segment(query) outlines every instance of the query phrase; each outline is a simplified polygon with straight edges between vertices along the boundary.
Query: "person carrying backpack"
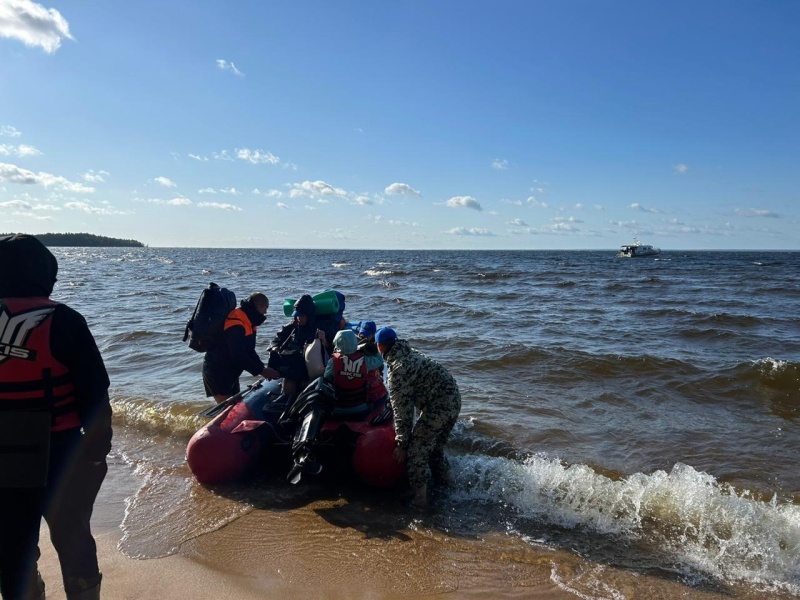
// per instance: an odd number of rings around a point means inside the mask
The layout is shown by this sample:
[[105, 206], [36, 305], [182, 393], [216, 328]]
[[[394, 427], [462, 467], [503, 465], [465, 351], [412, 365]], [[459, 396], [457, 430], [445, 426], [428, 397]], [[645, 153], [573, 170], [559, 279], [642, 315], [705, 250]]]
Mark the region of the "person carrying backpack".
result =
[[248, 298], [240, 302], [240, 306], [229, 312], [225, 320], [222, 334], [215, 339], [205, 354], [202, 370], [203, 380], [207, 397], [212, 395], [218, 404], [240, 391], [239, 378], [245, 370], [255, 376], [261, 375], [267, 379], [274, 379], [275, 371], [267, 368], [256, 352], [256, 339], [257, 327], [265, 321], [269, 303], [268, 299], [263, 293], [253, 292]]

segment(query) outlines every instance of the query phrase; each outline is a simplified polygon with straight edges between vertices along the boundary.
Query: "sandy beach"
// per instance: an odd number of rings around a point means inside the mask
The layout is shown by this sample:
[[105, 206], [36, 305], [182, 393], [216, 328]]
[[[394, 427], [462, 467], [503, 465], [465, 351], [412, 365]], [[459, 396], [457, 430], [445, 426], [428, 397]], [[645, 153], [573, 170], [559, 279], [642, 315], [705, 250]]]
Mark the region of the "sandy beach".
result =
[[[293, 599], [310, 598], [391, 600], [403, 598], [576, 598], [573, 594], [561, 590], [549, 580], [550, 569], [545, 563], [532, 570], [524, 582], [510, 583], [506, 588], [485, 587], [466, 571], [462, 580], [440, 581], [438, 569], [431, 573], [356, 573], [352, 566], [340, 563], [337, 555], [325, 565], [317, 563], [311, 571], [296, 557], [291, 557], [291, 548], [283, 555], [263, 555], [258, 544], [250, 548], [250, 560], [237, 566], [229, 564], [212, 564], [204, 560], [187, 556], [184, 552], [162, 558], [141, 560], [127, 557], [117, 549], [118, 535], [108, 531], [96, 536], [103, 579], [102, 598], [136, 600], [200, 598], [231, 599], [282, 598]], [[61, 600], [65, 598], [57, 557], [48, 540], [43, 540], [39, 567], [47, 585], [47, 599]], [[291, 577], [305, 571], [308, 576]], [[198, 548], [191, 544], [190, 552]]]
[[[573, 552], [533, 546], [498, 532], [465, 536], [421, 526], [411, 518], [411, 528], [386, 528], [386, 519], [371, 520], [368, 513], [377, 506], [357, 499], [331, 498], [316, 499], [288, 509], [256, 508], [216, 530], [182, 542], [174, 554], [157, 558], [132, 558], [120, 550], [125, 503], [134, 481], [125, 465], [111, 459], [109, 477], [97, 501], [93, 520], [103, 578], [102, 598], [133, 600], [204, 598], [245, 600], [269, 597], [295, 599], [306, 598], [392, 600], [404, 598], [490, 599], [562, 599], [587, 598], [708, 599], [725, 597], [724, 592], [698, 590], [661, 576], [637, 574], [586, 560]], [[58, 561], [43, 525], [40, 567], [50, 600], [65, 599]], [[494, 559], [486, 560], [489, 546]], [[395, 522], [408, 522], [408, 515]]]
[[[429, 598], [575, 598], [550, 581], [550, 560], [511, 562], [508, 573], [487, 572], [479, 563], [465, 569], [472, 540], [460, 541], [454, 538], [416, 531], [376, 531], [359, 519], [366, 509], [357, 502], [322, 500], [288, 511], [254, 510], [215, 531], [181, 543], [176, 553], [158, 558], [132, 558], [120, 550], [126, 496], [134, 490], [135, 480], [128, 467], [112, 456], [109, 461], [109, 475], [96, 502], [93, 525], [103, 579], [102, 598], [133, 600], [201, 598], [248, 600], [269, 597], [296, 599], [312, 598], [390, 600], [423, 596]], [[39, 564], [49, 600], [65, 600], [58, 559], [49, 539], [47, 527], [43, 524], [40, 543], [42, 555]]]

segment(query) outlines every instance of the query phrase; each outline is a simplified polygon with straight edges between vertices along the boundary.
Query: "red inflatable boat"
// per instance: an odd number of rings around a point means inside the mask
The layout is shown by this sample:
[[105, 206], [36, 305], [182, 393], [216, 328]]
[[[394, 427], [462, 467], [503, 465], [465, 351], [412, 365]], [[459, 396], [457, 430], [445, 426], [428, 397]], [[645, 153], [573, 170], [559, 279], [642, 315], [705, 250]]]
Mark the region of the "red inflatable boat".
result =
[[395, 431], [387, 401], [357, 415], [341, 415], [336, 408], [333, 388], [320, 377], [313, 382], [290, 404], [280, 390], [280, 382], [259, 380], [237, 397], [230, 399], [220, 413], [191, 437], [186, 450], [186, 459], [193, 474], [202, 484], [220, 484], [240, 480], [262, 468], [285, 473], [291, 483], [297, 483], [305, 475], [314, 475], [329, 467], [340, 468], [344, 462], [365, 485], [382, 488], [394, 487], [405, 479], [405, 465], [394, 461]]

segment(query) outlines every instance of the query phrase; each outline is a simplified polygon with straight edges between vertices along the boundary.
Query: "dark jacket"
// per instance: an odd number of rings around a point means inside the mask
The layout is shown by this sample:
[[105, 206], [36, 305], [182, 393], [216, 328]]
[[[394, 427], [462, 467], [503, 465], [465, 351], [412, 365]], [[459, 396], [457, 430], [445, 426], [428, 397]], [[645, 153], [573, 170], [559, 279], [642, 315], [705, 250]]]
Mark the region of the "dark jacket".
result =
[[[252, 375], [259, 375], [265, 367], [256, 350], [256, 327], [265, 321], [264, 315], [260, 314], [249, 298], [240, 302], [240, 307], [229, 314], [226, 320], [222, 336], [215, 341], [206, 353], [204, 361], [214, 369], [219, 369], [237, 377], [245, 370]], [[248, 321], [243, 322], [240, 317]]]
[[[58, 304], [55, 309], [52, 319], [50, 346], [53, 357], [67, 367], [75, 389], [76, 407], [84, 432], [81, 443], [84, 454], [89, 460], [100, 461], [110, 452], [112, 433], [111, 421], [112, 411], [108, 396], [109, 378], [99, 350], [85, 320], [81, 314], [64, 304]], [[0, 311], [4, 310], [3, 298], [26, 298], [39, 297], [46, 298], [52, 293], [58, 269], [57, 260], [50, 251], [33, 236], [17, 235], [0, 237]], [[65, 432], [54, 434], [52, 442], [55, 448], [59, 443], [59, 437], [69, 435]]]
[[[270, 349], [282, 354], [293, 354], [302, 353], [306, 343], [313, 342], [316, 336], [317, 324], [315, 316], [316, 310], [311, 295], [303, 295], [294, 305], [295, 309], [308, 317], [306, 324], [302, 327], [296, 319], [287, 324], [280, 329], [270, 343]], [[332, 344], [332, 337], [327, 341]]]

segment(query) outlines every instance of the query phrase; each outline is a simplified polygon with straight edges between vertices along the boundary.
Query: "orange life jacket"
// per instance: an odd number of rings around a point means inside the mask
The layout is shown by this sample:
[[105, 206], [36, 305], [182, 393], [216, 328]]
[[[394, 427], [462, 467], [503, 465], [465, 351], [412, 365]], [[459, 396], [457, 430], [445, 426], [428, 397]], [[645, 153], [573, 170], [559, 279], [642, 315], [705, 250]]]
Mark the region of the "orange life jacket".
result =
[[54, 358], [50, 349], [50, 342], [52, 319], [57, 303], [42, 297], [27, 298], [8, 298], [0, 300], [0, 410], [49, 411], [52, 415], [51, 432], [82, 427], [76, 408], [75, 390], [72, 377], [67, 367]]
[[236, 308], [230, 312], [226, 318], [224, 325], [224, 330], [234, 326], [241, 325], [245, 331], [245, 336], [249, 336], [254, 334], [256, 330], [242, 308]]

